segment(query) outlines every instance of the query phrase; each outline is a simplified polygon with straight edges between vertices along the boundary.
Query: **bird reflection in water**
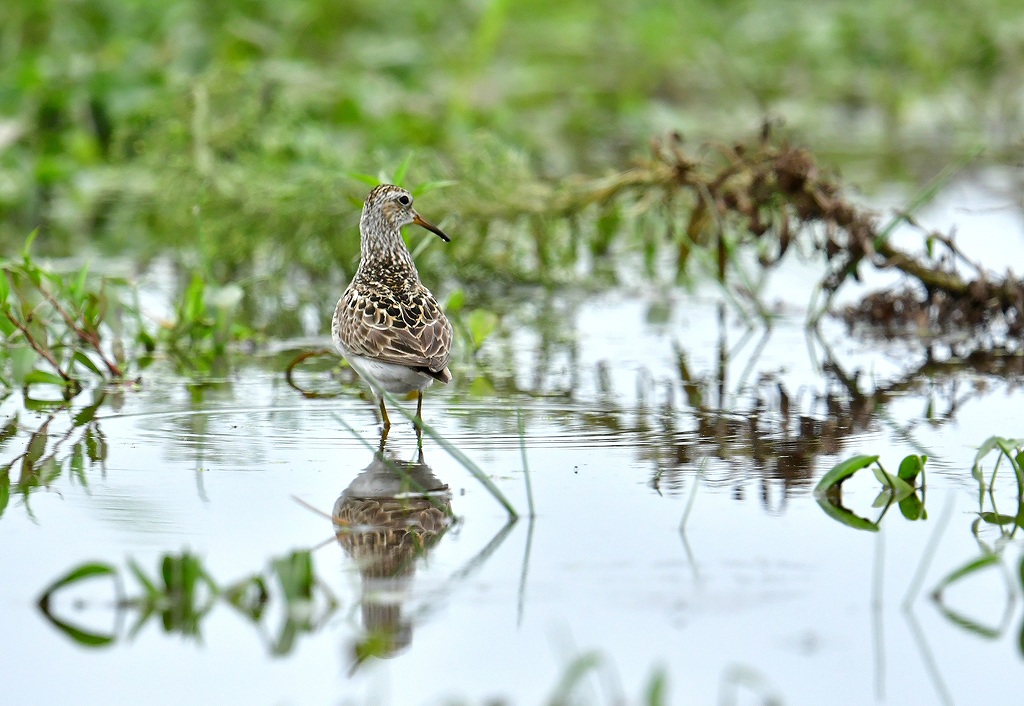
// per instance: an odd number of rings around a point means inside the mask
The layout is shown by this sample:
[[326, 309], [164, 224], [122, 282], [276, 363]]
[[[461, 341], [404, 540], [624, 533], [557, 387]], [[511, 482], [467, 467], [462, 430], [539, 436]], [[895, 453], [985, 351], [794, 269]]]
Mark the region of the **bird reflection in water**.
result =
[[417, 559], [427, 555], [453, 523], [449, 485], [441, 483], [427, 464], [420, 448], [414, 461], [400, 461], [385, 453], [382, 443], [373, 460], [351, 483], [337, 499], [332, 513], [337, 540], [359, 567], [362, 583], [361, 605], [364, 634], [354, 647], [355, 655], [354, 669], [369, 657], [387, 658], [397, 655], [411, 644], [413, 626], [411, 619], [403, 616], [403, 608], [415, 571]]

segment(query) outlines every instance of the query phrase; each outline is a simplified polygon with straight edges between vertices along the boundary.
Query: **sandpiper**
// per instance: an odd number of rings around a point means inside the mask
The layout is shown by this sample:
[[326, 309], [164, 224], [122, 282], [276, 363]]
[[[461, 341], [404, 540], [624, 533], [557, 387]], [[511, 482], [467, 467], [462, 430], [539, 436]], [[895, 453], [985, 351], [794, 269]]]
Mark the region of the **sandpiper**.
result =
[[448, 366], [452, 337], [452, 327], [432, 293], [421, 283], [418, 272], [400, 231], [403, 226], [414, 223], [434, 233], [447, 243], [451, 240], [443, 231], [421, 217], [413, 208], [413, 197], [407, 190], [383, 183], [372, 190], [365, 201], [360, 220], [361, 258], [355, 275], [337, 305], [332, 322], [332, 337], [340, 352], [372, 390], [379, 403], [385, 432], [391, 427], [381, 390], [402, 395], [417, 391], [417, 417], [421, 419], [423, 390], [435, 380], [448, 384], [452, 378]]

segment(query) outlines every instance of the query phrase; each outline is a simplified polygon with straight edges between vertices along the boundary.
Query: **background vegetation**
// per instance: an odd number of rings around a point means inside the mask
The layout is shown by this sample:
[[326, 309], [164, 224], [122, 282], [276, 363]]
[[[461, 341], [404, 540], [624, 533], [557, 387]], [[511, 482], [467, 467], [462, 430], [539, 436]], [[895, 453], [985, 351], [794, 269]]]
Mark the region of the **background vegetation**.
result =
[[[422, 195], [421, 209], [456, 235], [450, 247], [421, 240], [420, 267], [443, 294], [484, 282], [614, 282], [624, 262], [642, 261], [653, 276], [662, 256], [688, 251], [696, 234], [683, 227], [695, 201], [671, 201], [671, 194], [600, 190], [649, 152], [650, 140], [678, 130], [687, 146], [754, 135], [763, 119], [782, 119], [782, 133], [811, 148], [822, 165], [854, 172], [865, 189], [880, 179], [905, 178], [917, 183], [980, 144], [994, 161], [1019, 153], [1024, 65], [1024, 7], [1010, 0], [822, 3], [810, 10], [800, 2], [760, 0], [666, 3], [647, 0], [404, 2], [131, 0], [10, 0], [0, 7], [0, 241], [12, 255], [36, 227], [35, 256], [73, 256], [68, 272], [95, 258], [92, 270], [136, 277], [160, 255], [174, 262], [172, 290], [197, 305], [241, 299], [236, 319], [249, 330], [285, 337], [326, 330], [300, 313], [328, 310], [356, 264], [358, 207], [370, 181], [398, 176]], [[579, 183], [593, 187], [584, 198], [553, 198], [558, 188]]]
[[543, 179], [620, 167], [666, 129], [719, 140], [755, 128], [764, 115], [781, 115], [804, 142], [833, 151], [876, 152], [881, 134], [893, 150], [947, 153], [982, 140], [999, 150], [1019, 141], [1024, 43], [1024, 7], [1010, 0], [823, 3], [810, 10], [800, 3], [762, 0], [667, 3], [642, 0], [543, 2], [276, 2], [253, 0], [213, 3], [194, 0], [10, 0], [0, 10], [0, 114], [3, 118], [0, 191], [5, 236], [19, 241], [41, 221], [53, 226], [64, 250], [96, 235], [111, 250], [192, 239], [197, 229], [193, 205], [205, 206], [203, 226], [227, 258], [243, 257], [265, 239], [331, 243], [364, 188], [345, 175], [391, 169], [414, 149], [413, 182], [453, 177], [499, 201], [527, 174]]

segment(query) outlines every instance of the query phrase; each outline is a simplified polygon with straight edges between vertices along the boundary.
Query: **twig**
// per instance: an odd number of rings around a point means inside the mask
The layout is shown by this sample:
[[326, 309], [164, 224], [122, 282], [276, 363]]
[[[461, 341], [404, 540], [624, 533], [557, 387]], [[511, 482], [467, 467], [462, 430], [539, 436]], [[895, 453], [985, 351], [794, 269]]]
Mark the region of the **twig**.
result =
[[33, 350], [47, 361], [57, 372], [64, 382], [66, 387], [73, 389], [80, 389], [79, 383], [62, 370], [60, 366], [51, 352], [36, 341], [26, 326], [20, 321], [9, 313], [5, 313], [8, 319], [15, 327], [19, 329]]
[[120, 367], [108, 359], [102, 349], [98, 334], [94, 332], [87, 331], [79, 327], [75, 321], [50, 292], [42, 286], [41, 282], [35, 286], [55, 310], [59, 313], [66, 323], [79, 338], [89, 344], [96, 352], [113, 377], [122, 378], [124, 374]]

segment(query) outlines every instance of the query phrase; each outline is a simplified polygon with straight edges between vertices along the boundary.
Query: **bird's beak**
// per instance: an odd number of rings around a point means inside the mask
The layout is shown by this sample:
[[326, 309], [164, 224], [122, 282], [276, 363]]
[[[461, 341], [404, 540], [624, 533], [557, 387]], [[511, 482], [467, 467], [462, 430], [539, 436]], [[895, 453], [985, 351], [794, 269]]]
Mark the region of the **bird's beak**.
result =
[[439, 228], [423, 218], [417, 213], [417, 212], [413, 211], [413, 223], [414, 223], [434, 233], [444, 241], [449, 242], [451, 241], [450, 237]]

